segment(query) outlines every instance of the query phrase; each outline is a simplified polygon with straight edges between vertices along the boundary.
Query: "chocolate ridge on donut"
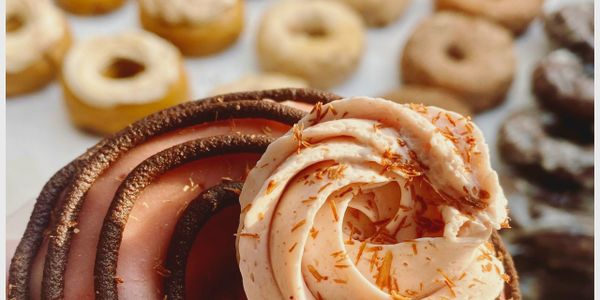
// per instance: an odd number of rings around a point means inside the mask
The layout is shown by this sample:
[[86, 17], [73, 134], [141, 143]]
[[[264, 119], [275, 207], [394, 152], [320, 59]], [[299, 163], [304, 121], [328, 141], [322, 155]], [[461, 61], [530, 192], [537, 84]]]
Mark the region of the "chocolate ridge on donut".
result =
[[224, 208], [237, 204], [239, 200], [239, 194], [243, 186], [242, 182], [225, 182], [208, 189], [190, 203], [179, 219], [172, 237], [165, 262], [166, 267], [170, 272], [170, 276], [166, 277], [164, 283], [164, 292], [167, 299], [185, 299], [185, 279], [187, 260], [193, 245], [194, 239], [202, 227], [208, 220], [210, 215], [217, 213]]
[[116, 276], [117, 262], [122, 235], [131, 211], [140, 193], [155, 179], [169, 170], [176, 168], [192, 161], [226, 154], [245, 153], [253, 153], [262, 154], [273, 139], [264, 136], [234, 135], [227, 135], [200, 139], [178, 145], [163, 151], [146, 160], [132, 171], [121, 185], [105, 218], [96, 255], [96, 261], [94, 275], [95, 281], [96, 299], [118, 299]]
[[519, 282], [519, 278], [513, 259], [508, 250], [501, 237], [497, 231], [493, 231], [490, 239], [494, 247], [498, 257], [500, 257], [505, 269], [505, 273], [509, 276], [510, 280], [511, 281], [505, 282], [503, 293], [498, 299], [505, 299], [520, 300], [522, 299], [521, 294]]
[[[69, 221], [76, 220], [82, 201], [95, 179], [124, 153], [154, 136], [198, 122], [219, 119], [219, 111], [215, 110], [214, 115], [196, 116], [213, 103], [223, 110], [227, 107], [226, 102], [250, 100], [259, 101], [246, 105], [240, 103], [237, 115], [242, 115], [245, 111], [267, 117], [273, 115], [289, 124], [293, 123], [301, 117], [301, 113], [295, 109], [260, 100], [267, 99], [281, 102], [287, 100], [307, 103], [328, 102], [341, 97], [331, 93], [308, 89], [278, 89], [271, 90], [228, 94], [207, 98], [202, 101], [197, 101], [181, 104], [149, 116], [108, 137], [86, 152], [77, 164], [77, 170], [71, 170], [71, 181], [65, 183], [63, 175], [51, 179], [46, 185], [39, 196], [36, 208], [32, 214], [23, 238], [17, 248], [11, 264], [8, 281], [10, 298], [23, 299], [30, 299], [30, 277], [33, 260], [38, 253], [46, 231], [51, 228], [41, 226], [49, 224], [50, 213], [61, 193], [67, 192], [65, 207], [70, 210], [60, 216], [60, 227], [55, 229], [57, 234], [49, 243], [56, 246], [59, 257], [55, 258], [53, 263], [46, 263], [44, 269], [43, 294], [50, 299], [63, 296], [65, 270], [70, 239], [74, 229], [67, 226]], [[69, 170], [75, 167], [68, 165]]]

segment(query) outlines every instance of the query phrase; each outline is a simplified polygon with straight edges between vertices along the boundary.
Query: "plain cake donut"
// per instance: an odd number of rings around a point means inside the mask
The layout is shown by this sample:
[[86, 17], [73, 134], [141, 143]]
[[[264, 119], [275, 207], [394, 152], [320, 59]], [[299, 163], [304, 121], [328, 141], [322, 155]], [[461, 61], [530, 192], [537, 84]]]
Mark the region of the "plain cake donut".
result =
[[364, 48], [364, 29], [360, 16], [347, 6], [336, 2], [322, 0], [308, 1], [289, 0], [280, 2], [269, 8], [262, 18], [257, 37], [257, 49], [260, 66], [266, 71], [279, 72], [300, 77], [308, 81], [311, 86], [324, 89], [333, 86], [342, 82], [356, 69]]
[[477, 112], [485, 110], [497, 105], [503, 101], [514, 77], [516, 61], [513, 46], [513, 38], [509, 31], [484, 19], [451, 12], [440, 12], [422, 21], [407, 42], [401, 58], [401, 68], [402, 78], [405, 83], [432, 86], [445, 89], [459, 96]]
[[6, 94], [9, 97], [37, 90], [52, 81], [59, 69], [65, 53], [71, 44], [71, 36], [68, 24], [64, 15], [49, 0], [7, 0], [6, 5]]
[[238, 38], [244, 26], [244, 0], [139, 0], [139, 14], [141, 23], [144, 28], [170, 41], [178, 47], [184, 55], [199, 56], [213, 54], [221, 51], [232, 45]]
[[410, 0], [337, 0], [349, 5], [358, 12], [362, 16], [364, 21], [370, 26], [375, 27], [383, 27], [397, 20], [404, 12], [410, 3]]
[[122, 6], [125, 2], [125, 0], [57, 0], [58, 5], [59, 5], [64, 9], [72, 13], [82, 15], [95, 15], [107, 13], [112, 11]]
[[67, 53], [63, 70], [62, 84], [64, 96], [72, 121], [79, 127], [96, 133], [105, 134], [116, 132], [136, 120], [156, 111], [188, 100], [188, 90], [186, 77], [180, 52], [173, 45], [151, 33], [139, 31], [140, 32], [128, 32], [113, 36], [91, 38], [77, 44]]

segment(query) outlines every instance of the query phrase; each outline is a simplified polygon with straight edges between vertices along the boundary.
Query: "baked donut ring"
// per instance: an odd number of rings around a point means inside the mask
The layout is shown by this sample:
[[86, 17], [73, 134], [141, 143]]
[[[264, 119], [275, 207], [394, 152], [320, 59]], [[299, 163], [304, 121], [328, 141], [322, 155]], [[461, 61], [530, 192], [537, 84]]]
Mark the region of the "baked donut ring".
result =
[[533, 88], [536, 98], [541, 105], [559, 115], [578, 120], [583, 120], [587, 122], [593, 121], [594, 115], [594, 83], [593, 68], [587, 67], [576, 55], [565, 49], [560, 49], [552, 52], [546, 57], [540, 61], [533, 74]]
[[507, 30], [484, 19], [451, 12], [439, 12], [423, 21], [417, 28], [407, 42], [401, 58], [401, 68], [402, 78], [405, 83], [439, 87], [454, 93], [470, 105], [475, 112], [479, 112], [500, 104], [504, 99], [513, 79], [515, 71], [515, 56], [513, 48], [513, 38]]
[[304, 79], [277, 73], [261, 73], [263, 74], [248, 75], [236, 81], [226, 84], [217, 87], [210, 92], [210, 95], [216, 95], [230, 93], [247, 91], [264, 90], [283, 88], [307, 88], [308, 84]]
[[285, 73], [303, 78], [309, 82], [310, 86], [325, 89], [340, 83], [344, 80], [356, 69], [363, 51], [364, 43], [364, 29], [360, 17], [352, 10], [346, 6], [336, 2], [323, 0], [307, 1], [287, 0], [275, 4], [263, 15], [257, 37], [257, 50], [260, 65], [264, 70]]
[[435, 106], [458, 113], [464, 116], [472, 115], [472, 111], [470, 107], [462, 102], [458, 97], [450, 93], [440, 89], [429, 87], [410, 85], [406, 85], [399, 88], [388, 92], [381, 97], [402, 104], [415, 103], [420, 103], [429, 106]]
[[514, 166], [525, 176], [553, 189], [594, 188], [594, 155], [593, 144], [579, 144], [554, 134], [547, 128], [552, 126], [552, 116], [535, 110], [525, 110], [516, 113], [508, 118], [501, 127], [498, 138], [498, 146], [503, 159]]
[[63, 69], [62, 87], [65, 100], [71, 119], [77, 127], [96, 133], [109, 134], [118, 131], [134, 121], [156, 111], [188, 100], [188, 86], [181, 56], [176, 47], [151, 33], [139, 31], [124, 33], [109, 37], [96, 37], [78, 43], [67, 53]]
[[232, 45], [238, 38], [243, 28], [244, 22], [244, 0], [139, 0], [139, 14], [141, 23], [144, 28], [170, 41], [178, 47], [184, 55], [199, 56], [213, 54], [221, 51]]
[[353, 8], [360, 14], [367, 25], [375, 27], [383, 27], [396, 20], [402, 15], [410, 2], [410, 0], [337, 0], [349, 5]]
[[492, 1], [470, 0], [436, 0], [436, 10], [453, 10], [462, 12], [470, 15], [483, 17], [501, 25], [513, 32], [513, 34], [517, 35], [525, 31], [532, 20], [542, 12], [543, 0], [514, 0]]
[[548, 36], [562, 46], [566, 47], [579, 54], [585, 60], [592, 63], [594, 59], [594, 8], [593, 1], [588, 1], [569, 5], [549, 14], [544, 17], [545, 29]]
[[64, 9], [72, 13], [82, 15], [95, 15], [107, 13], [112, 11], [122, 6], [125, 2], [125, 0], [57, 0], [57, 3]]
[[39, 89], [52, 81], [59, 70], [65, 53], [71, 44], [71, 36], [66, 17], [48, 0], [7, 0], [6, 6], [6, 93], [8, 97], [30, 92]]

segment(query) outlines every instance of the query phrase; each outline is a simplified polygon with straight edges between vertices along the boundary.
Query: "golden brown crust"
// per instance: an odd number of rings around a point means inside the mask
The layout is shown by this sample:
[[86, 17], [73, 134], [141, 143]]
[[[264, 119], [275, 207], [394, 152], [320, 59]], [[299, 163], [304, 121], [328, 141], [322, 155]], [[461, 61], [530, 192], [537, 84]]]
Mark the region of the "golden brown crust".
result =
[[57, 0], [58, 5], [64, 9], [72, 13], [82, 15], [95, 15], [107, 13], [112, 11], [122, 6], [125, 2], [125, 0]]
[[146, 10], [143, 5], [139, 5], [139, 15], [142, 26], [147, 30], [153, 32], [162, 37], [170, 41], [181, 50], [182, 53], [187, 56], [201, 56], [213, 54], [222, 51], [232, 45], [238, 38], [244, 26], [244, 2], [241, 0], [237, 0], [235, 6], [224, 13], [213, 21], [203, 23], [199, 25], [191, 24], [170, 24], [163, 20], [149, 14]]
[[8, 97], [20, 95], [38, 90], [50, 83], [60, 71], [63, 59], [65, 54], [72, 44], [72, 37], [69, 29], [67, 27], [67, 30], [61, 39], [42, 56], [42, 58], [25, 69], [16, 73], [6, 73], [6, 96]]

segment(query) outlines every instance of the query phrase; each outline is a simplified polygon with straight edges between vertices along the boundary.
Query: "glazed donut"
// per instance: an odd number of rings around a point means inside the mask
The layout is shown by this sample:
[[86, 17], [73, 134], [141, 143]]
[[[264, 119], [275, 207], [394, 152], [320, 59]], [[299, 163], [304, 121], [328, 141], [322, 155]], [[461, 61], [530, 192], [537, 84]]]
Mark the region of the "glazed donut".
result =
[[473, 17], [451, 12], [439, 12], [423, 21], [417, 28], [407, 42], [401, 58], [401, 71], [403, 81], [409, 84], [413, 84], [437, 87], [450, 91], [460, 97], [476, 112], [488, 109], [501, 103], [504, 99], [513, 79], [516, 64], [512, 36], [507, 30], [484, 19]]
[[471, 15], [483, 17], [499, 24], [511, 31], [516, 35], [521, 33], [526, 30], [531, 21], [537, 17], [542, 11], [544, 0], [514, 0], [492, 1], [470, 0], [436, 0], [436, 10], [452, 10], [457, 11]]
[[488, 150], [481, 133], [469, 119], [442, 109], [417, 105], [401, 105], [382, 99], [352, 97], [317, 106], [290, 131], [273, 142], [247, 176], [240, 198], [242, 210], [237, 238], [240, 269], [248, 299], [451, 299], [520, 299], [514, 269], [509, 255], [499, 241], [496, 230], [507, 227], [507, 201], [499, 184], [497, 174], [491, 169]]
[[593, 122], [594, 114], [594, 82], [593, 67], [587, 67], [576, 55], [565, 49], [560, 49], [552, 52], [546, 57], [540, 61], [533, 74], [533, 89], [539, 103], [546, 108], [561, 116], [565, 116], [574, 120], [582, 120], [586, 122]]
[[95, 15], [107, 13], [112, 11], [122, 6], [125, 2], [125, 0], [57, 0], [57, 3], [64, 9], [72, 13], [82, 15]]
[[548, 130], [554, 121], [551, 116], [535, 110], [525, 110], [516, 113], [506, 119], [500, 130], [498, 138], [498, 146], [502, 158], [527, 177], [547, 187], [555, 190], [568, 189], [593, 189], [594, 183], [594, 155], [593, 144], [581, 144], [573, 142]]
[[593, 1], [588, 1], [569, 5], [547, 15], [544, 18], [546, 32], [550, 38], [557, 42], [561, 46], [566, 47], [579, 54], [586, 62], [594, 62], [594, 5]]
[[365, 22], [370, 26], [377, 27], [382, 27], [398, 19], [403, 13], [410, 2], [410, 0], [337, 0], [339, 1], [348, 4], [360, 14]]
[[309, 1], [288, 0], [277, 3], [266, 11], [262, 18], [257, 37], [257, 47], [259, 62], [264, 70], [284, 73], [304, 78], [313, 87], [325, 89], [340, 83], [344, 80], [356, 69], [363, 51], [364, 43], [364, 30], [360, 16], [345, 5], [333, 1], [321, 0]]
[[146, 29], [170, 41], [178, 47], [184, 55], [196, 56], [207, 55], [219, 52], [232, 45], [238, 38], [243, 28], [244, 22], [244, 0], [238, 0], [139, 0], [139, 14], [142, 26]]
[[248, 75], [236, 81], [226, 84], [217, 87], [210, 92], [210, 95], [216, 95], [237, 92], [274, 89], [283, 88], [307, 88], [308, 86], [307, 82], [300, 78], [277, 73], [262, 73], [264, 74]]
[[392, 90], [383, 95], [382, 98], [394, 101], [395, 102], [403, 104], [414, 103], [419, 103], [428, 106], [435, 106], [458, 113], [464, 116], [472, 115], [472, 111], [470, 107], [462, 102], [460, 98], [446, 91], [440, 89], [429, 87], [413, 85], [405, 85], [400, 88]]
[[132, 122], [158, 110], [188, 100], [188, 90], [186, 77], [180, 52], [168, 42], [151, 33], [139, 31], [124, 33], [109, 37], [96, 37], [78, 43], [67, 53], [63, 69], [62, 87], [65, 100], [71, 119], [77, 127], [96, 133], [109, 134], [118, 131]]
[[59, 71], [65, 53], [71, 44], [71, 36], [66, 17], [48, 0], [7, 0], [6, 5], [6, 94], [9, 97], [37, 90], [51, 81]]

